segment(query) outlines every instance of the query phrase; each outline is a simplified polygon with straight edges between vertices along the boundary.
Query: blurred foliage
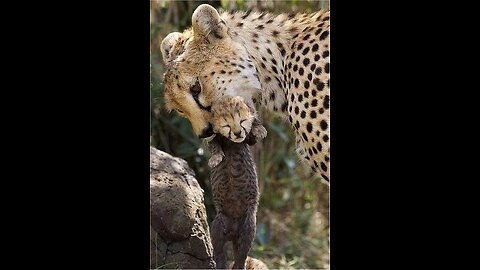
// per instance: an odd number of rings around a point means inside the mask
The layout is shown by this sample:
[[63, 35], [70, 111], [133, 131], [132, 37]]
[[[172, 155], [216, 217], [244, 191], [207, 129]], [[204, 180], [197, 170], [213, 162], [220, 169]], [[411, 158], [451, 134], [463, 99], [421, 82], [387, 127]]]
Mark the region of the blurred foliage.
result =
[[[306, 268], [329, 268], [329, 189], [316, 178], [312, 177], [301, 164], [296, 155], [294, 134], [288, 124], [279, 118], [262, 110], [261, 115], [263, 125], [267, 128], [268, 136], [264, 141], [252, 147], [252, 153], [256, 161], [261, 195], [259, 210], [257, 216], [257, 236], [250, 255], [263, 261], [271, 268], [291, 269]], [[186, 160], [195, 173], [200, 184], [205, 191], [205, 202], [210, 223], [215, 214], [209, 182], [209, 169], [206, 162], [210, 156], [203, 143], [194, 133], [189, 122], [175, 113], [167, 113], [163, 106], [163, 79], [164, 67], [159, 47], [163, 38], [172, 31], [182, 31], [191, 25], [191, 15], [198, 5], [207, 3], [220, 10], [245, 10], [249, 9], [276, 13], [303, 12], [315, 11], [321, 8], [329, 8], [329, 1], [301, 1], [295, 0], [265, 1], [220, 0], [222, 1], [151, 1], [151, 49], [151, 145], [159, 149]]]

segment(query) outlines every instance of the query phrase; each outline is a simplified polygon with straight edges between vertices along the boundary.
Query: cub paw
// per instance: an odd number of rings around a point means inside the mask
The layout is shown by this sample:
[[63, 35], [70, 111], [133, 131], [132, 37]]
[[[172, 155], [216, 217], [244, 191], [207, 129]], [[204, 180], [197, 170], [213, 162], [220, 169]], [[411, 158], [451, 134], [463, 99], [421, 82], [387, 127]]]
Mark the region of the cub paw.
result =
[[213, 156], [209, 159], [208, 164], [209, 167], [212, 168], [216, 167], [223, 159], [223, 155], [221, 154], [214, 154], [216, 155], [211, 155]]
[[254, 136], [258, 139], [262, 140], [262, 139], [266, 138], [267, 134], [267, 130], [261, 125], [257, 125], [259, 126], [254, 126], [251, 131]]

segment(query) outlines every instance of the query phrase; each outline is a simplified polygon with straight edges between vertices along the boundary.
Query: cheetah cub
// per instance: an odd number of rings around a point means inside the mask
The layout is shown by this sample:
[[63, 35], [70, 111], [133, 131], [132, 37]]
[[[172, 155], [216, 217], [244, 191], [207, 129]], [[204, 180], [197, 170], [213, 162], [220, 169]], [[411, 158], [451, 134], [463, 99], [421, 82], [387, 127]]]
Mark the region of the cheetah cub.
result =
[[[224, 96], [212, 107], [213, 123], [213, 130], [217, 137], [224, 137], [223, 140], [227, 139], [238, 144], [244, 141], [250, 145], [254, 145], [258, 140], [262, 140], [267, 136], [267, 132], [256, 116], [254, 105], [246, 103], [242, 97], [238, 96], [234, 97]], [[220, 146], [221, 138], [217, 138], [212, 140], [209, 145], [212, 155], [208, 163], [210, 168], [214, 168], [222, 161], [224, 154]]]
[[256, 143], [257, 139], [264, 139], [267, 133], [265, 129], [260, 123], [241, 97], [225, 97], [212, 108], [214, 130], [217, 134], [209, 144], [209, 148], [212, 154], [209, 164], [212, 168], [210, 179], [212, 187], [213, 199], [217, 214], [211, 226], [211, 235], [215, 262], [218, 269], [227, 269], [226, 243], [232, 240], [234, 253], [233, 269], [244, 269], [247, 256], [251, 248], [255, 233], [256, 225], [256, 215], [259, 198], [257, 175], [249, 146]]

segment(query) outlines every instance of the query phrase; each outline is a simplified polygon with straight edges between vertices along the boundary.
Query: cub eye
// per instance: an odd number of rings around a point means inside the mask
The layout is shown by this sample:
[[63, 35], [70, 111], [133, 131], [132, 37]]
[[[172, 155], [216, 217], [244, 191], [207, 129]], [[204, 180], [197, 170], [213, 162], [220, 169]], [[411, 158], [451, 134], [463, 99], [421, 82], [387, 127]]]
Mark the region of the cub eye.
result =
[[184, 111], [180, 110], [177, 109], [176, 111], [180, 114], [184, 114]]
[[230, 126], [229, 125], [226, 125], [222, 126], [222, 128], [230, 128]]
[[241, 125], [243, 122], [251, 120], [250, 118], [245, 118], [247, 119], [242, 119], [240, 122]]

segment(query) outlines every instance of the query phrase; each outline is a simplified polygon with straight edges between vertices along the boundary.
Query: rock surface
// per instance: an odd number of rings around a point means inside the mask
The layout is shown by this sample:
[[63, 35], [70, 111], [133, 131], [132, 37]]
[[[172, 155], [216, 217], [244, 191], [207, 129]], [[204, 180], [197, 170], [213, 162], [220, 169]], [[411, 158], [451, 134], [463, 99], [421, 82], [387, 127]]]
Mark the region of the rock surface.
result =
[[[188, 165], [186, 161], [151, 147], [150, 152], [150, 212], [151, 216], [150, 239], [150, 269], [215, 269], [215, 263], [213, 259], [213, 249], [211, 243], [206, 211], [204, 203], [203, 190], [195, 178], [195, 173]], [[246, 270], [268, 270], [267, 266], [259, 260], [247, 256], [246, 265]], [[228, 267], [232, 267], [233, 261]]]
[[206, 211], [203, 196], [203, 191], [195, 178], [194, 171], [190, 168], [185, 160], [174, 157], [166, 153], [151, 147], [150, 152], [151, 167], [150, 176], [151, 238], [151, 268], [174, 269], [214, 269], [213, 251], [211, 243]]

